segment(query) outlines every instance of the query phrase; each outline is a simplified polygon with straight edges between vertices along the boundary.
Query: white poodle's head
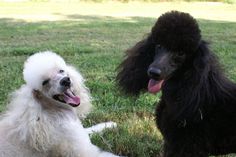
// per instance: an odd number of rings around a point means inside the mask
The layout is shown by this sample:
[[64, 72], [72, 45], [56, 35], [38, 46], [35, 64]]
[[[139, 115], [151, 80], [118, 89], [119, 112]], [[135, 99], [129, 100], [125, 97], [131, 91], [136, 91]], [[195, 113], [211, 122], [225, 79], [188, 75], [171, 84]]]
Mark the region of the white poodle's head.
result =
[[79, 116], [83, 116], [88, 113], [91, 106], [90, 103], [90, 95], [87, 89], [84, 84], [84, 79], [76, 69], [72, 67], [67, 65], [63, 59], [58, 55], [49, 51], [44, 52], [40, 52], [33, 55], [29, 57], [25, 63], [23, 72], [24, 78], [25, 82], [26, 80], [26, 85], [30, 87], [34, 90], [40, 91], [43, 95], [50, 99], [53, 99], [53, 103], [54, 102], [61, 105], [73, 107], [78, 107]]

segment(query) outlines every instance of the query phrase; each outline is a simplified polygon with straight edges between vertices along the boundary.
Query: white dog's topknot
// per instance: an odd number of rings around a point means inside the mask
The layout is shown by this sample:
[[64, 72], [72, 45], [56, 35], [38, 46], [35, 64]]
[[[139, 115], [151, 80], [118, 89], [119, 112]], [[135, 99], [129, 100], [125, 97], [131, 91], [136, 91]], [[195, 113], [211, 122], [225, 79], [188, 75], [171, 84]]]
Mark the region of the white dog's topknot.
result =
[[23, 73], [26, 84], [34, 89], [41, 89], [42, 85], [42, 82], [50, 76], [51, 76], [53, 71], [55, 72], [56, 70], [65, 69], [66, 65], [65, 61], [58, 55], [57, 54], [50, 51], [46, 51], [44, 52], [40, 52], [33, 55], [28, 58], [25, 63]]

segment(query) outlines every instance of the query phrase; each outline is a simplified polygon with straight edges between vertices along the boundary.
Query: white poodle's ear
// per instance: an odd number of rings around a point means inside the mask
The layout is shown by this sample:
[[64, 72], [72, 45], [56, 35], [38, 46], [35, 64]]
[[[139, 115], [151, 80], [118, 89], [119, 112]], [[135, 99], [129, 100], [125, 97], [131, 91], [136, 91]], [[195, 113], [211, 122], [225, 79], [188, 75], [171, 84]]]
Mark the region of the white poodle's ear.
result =
[[0, 122], [4, 125], [9, 126], [15, 126], [10, 129], [9, 130], [6, 136], [9, 136], [11, 140], [12, 139], [16, 138], [18, 140], [22, 141], [22, 143], [29, 142], [29, 145], [36, 150], [42, 152], [47, 150], [51, 148], [54, 144], [52, 141], [56, 141], [55, 137], [50, 133], [54, 133], [52, 130], [52, 126], [48, 120], [48, 116], [47, 115], [43, 116], [45, 114], [41, 114], [41, 106], [33, 97], [32, 90], [34, 90], [30, 87], [26, 85], [22, 85], [22, 87], [10, 95], [11, 100], [7, 107], [7, 110], [4, 115], [3, 113], [4, 119]]
[[77, 108], [77, 110], [79, 118], [85, 118], [86, 116], [90, 111], [92, 106], [91, 103], [91, 98], [89, 90], [85, 85], [84, 83], [85, 81], [83, 77], [81, 76], [80, 72], [73, 67], [72, 66], [68, 66], [67, 71], [70, 78], [72, 82], [72, 85], [74, 93], [80, 97], [80, 104]]

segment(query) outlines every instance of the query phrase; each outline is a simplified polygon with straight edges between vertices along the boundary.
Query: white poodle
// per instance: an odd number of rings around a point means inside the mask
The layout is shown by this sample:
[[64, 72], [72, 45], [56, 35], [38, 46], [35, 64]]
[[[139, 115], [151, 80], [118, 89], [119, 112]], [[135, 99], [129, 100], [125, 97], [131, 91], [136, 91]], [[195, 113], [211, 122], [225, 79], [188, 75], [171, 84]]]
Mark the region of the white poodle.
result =
[[25, 62], [23, 75], [26, 84], [12, 94], [12, 99], [6, 112], [2, 115], [0, 123], [0, 157], [118, 157], [111, 153], [102, 151], [96, 146], [92, 144], [88, 134], [93, 132], [100, 131], [107, 127], [115, 126], [115, 123], [103, 123], [87, 129], [84, 129], [79, 118], [84, 118], [91, 108], [90, 99], [90, 95], [88, 89], [85, 87], [83, 77], [72, 67], [67, 65], [61, 57], [52, 52], [47, 51], [45, 52], [40, 52], [32, 56]]

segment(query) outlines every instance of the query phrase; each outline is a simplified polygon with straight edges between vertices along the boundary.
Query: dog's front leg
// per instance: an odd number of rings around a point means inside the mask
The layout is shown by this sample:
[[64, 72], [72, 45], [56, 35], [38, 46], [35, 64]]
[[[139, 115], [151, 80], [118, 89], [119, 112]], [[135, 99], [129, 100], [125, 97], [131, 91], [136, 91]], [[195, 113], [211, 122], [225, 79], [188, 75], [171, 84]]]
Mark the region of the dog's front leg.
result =
[[88, 128], [85, 128], [88, 134], [99, 133], [105, 130], [105, 129], [116, 128], [117, 126], [118, 125], [114, 122], [110, 121], [109, 122], [105, 122], [94, 125]]
[[67, 141], [63, 143], [62, 143], [60, 147], [62, 150], [61, 149], [62, 156], [73, 157], [119, 157], [111, 153], [103, 151], [96, 146], [91, 143], [89, 136], [86, 129], [84, 129], [80, 121], [79, 120], [77, 121], [71, 121], [62, 126], [63, 129], [61, 137], [62, 136], [63, 137], [64, 135], [65, 140], [62, 139], [62, 141]]

